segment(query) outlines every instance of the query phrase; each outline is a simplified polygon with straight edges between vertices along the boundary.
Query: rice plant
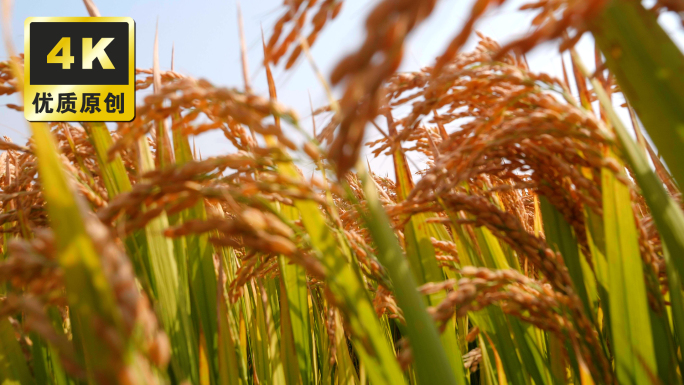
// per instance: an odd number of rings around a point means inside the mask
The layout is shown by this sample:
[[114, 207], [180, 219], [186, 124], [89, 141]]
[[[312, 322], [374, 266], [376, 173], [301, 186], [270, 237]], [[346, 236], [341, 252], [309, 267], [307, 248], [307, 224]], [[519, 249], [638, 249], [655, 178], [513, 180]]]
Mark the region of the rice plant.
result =
[[[638, 0], [564, 0], [531, 2], [523, 7], [537, 14], [532, 33], [502, 46], [482, 34], [474, 51], [461, 50], [480, 16], [505, 1], [476, 0], [466, 23], [433, 65], [417, 72], [398, 72], [405, 40], [433, 11], [437, 0], [382, 0], [373, 7], [366, 22], [366, 38], [356, 51], [342, 59], [322, 88], [340, 87], [343, 96], [316, 110], [295, 112], [277, 94], [271, 67], [287, 70], [298, 60], [312, 60], [308, 49], [343, 7], [343, 0], [285, 1], [282, 15], [262, 42], [269, 95], [254, 94], [245, 70], [245, 89], [222, 88], [159, 66], [155, 44], [153, 69], [137, 69], [137, 90], [154, 89], [138, 103], [136, 119], [110, 130], [104, 123], [30, 123], [32, 137], [25, 145], [0, 140], [2, 255], [0, 262], [0, 380], [1, 384], [471, 384], [681, 384], [683, 372], [684, 306], [681, 277], [684, 272], [684, 217], [679, 183], [684, 183], [684, 76], [684, 56], [655, 20], [661, 12], [684, 14], [682, 1], [659, 1], [648, 9]], [[524, 54], [548, 39], [558, 41], [568, 64], [561, 79], [530, 70]], [[22, 94], [24, 57], [10, 49], [8, 61], [0, 62], [0, 95]], [[220, 131], [235, 149], [213, 157], [202, 157], [192, 138], [208, 131]], [[392, 178], [375, 175], [358, 156], [364, 147], [375, 156], [393, 160]], [[572, 47], [585, 33], [593, 35], [597, 48], [593, 74]], [[299, 116], [312, 115], [328, 122], [311, 133], [301, 128]], [[424, 169], [414, 174], [409, 159], [418, 152], [428, 159]], [[380, 130], [382, 139], [364, 144], [365, 129]], [[313, 176], [300, 170], [302, 159], [315, 165]], [[94, 2], [84, 1], [90, 16], [100, 16]], [[629, 110], [632, 121], [622, 122], [619, 109]], [[615, 94], [625, 95], [625, 106], [612, 102]]]

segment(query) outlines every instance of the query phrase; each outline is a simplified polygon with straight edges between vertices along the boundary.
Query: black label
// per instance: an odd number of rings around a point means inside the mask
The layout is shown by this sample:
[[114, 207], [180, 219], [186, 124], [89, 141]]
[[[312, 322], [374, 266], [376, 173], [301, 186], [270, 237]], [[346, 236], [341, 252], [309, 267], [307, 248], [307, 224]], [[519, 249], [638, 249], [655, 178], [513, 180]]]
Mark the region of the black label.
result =
[[[124, 22], [31, 22], [30, 27], [30, 84], [35, 85], [129, 85], [129, 24]], [[114, 69], [104, 69], [100, 60], [96, 58], [91, 61], [91, 69], [83, 69], [83, 45], [84, 38], [90, 38], [91, 47], [96, 47], [101, 38], [114, 38], [104, 50]], [[70, 55], [74, 59], [67, 70], [61, 63], [48, 63], [48, 56], [63, 38], [70, 38]], [[58, 57], [64, 54], [62, 50], [57, 53]]]

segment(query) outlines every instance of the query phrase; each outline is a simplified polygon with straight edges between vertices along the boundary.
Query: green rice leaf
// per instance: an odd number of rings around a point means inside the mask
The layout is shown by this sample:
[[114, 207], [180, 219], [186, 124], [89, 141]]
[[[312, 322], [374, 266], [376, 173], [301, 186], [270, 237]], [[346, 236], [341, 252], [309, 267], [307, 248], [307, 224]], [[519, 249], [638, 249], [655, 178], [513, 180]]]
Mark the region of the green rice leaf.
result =
[[[313, 379], [312, 374], [312, 367], [311, 344], [309, 312], [308, 301], [308, 289], [306, 273], [303, 267], [288, 262], [285, 258], [281, 256], [279, 262], [283, 287], [286, 296], [283, 299], [287, 301], [286, 308], [289, 313], [289, 331], [283, 325], [283, 333], [288, 332], [292, 334], [298, 369], [303, 383], [308, 383]], [[299, 214], [294, 207], [282, 205], [280, 208], [281, 213], [288, 219], [293, 221], [299, 218]]]
[[55, 144], [47, 126], [39, 123], [31, 124], [38, 162], [39, 174], [42, 186], [50, 186], [43, 191], [56, 240], [58, 260], [64, 270], [67, 296], [70, 305], [73, 327], [78, 329], [86, 360], [85, 364], [90, 378], [101, 378], [114, 375], [112, 366], [108, 364], [108, 356], [112, 353], [103, 340], [98, 337], [98, 332], [90, 320], [96, 315], [105, 324], [120, 332], [120, 314], [115, 304], [112, 290], [104, 274], [97, 251], [86, 229], [83, 204], [70, 187]]
[[[440, 340], [434, 322], [427, 312], [425, 300], [421, 296], [417, 290], [417, 286], [394, 232], [390, 226], [387, 215], [379, 202], [374, 184], [365, 170], [359, 168], [358, 172], [362, 183], [369, 212], [361, 212], [364, 219], [378, 250], [378, 259], [387, 270], [392, 283], [397, 303], [402, 310], [406, 321], [406, 327], [412, 348], [416, 373], [420, 383], [456, 384], [457, 380]], [[464, 378], [460, 378], [461, 383], [465, 382]]]
[[[162, 323], [171, 341], [172, 354], [171, 365], [176, 376], [180, 379], [189, 379], [195, 383], [199, 383], [199, 344], [191, 316], [190, 301], [187, 273], [179, 263], [174, 253], [174, 245], [171, 239], [165, 237], [163, 233], [169, 226], [167, 215], [163, 213], [146, 224], [145, 230], [146, 238], [148, 244], [150, 273], [154, 284], [153, 291], [160, 304], [159, 310]], [[145, 137], [138, 140], [141, 172], [152, 170], [155, 165]]]
[[26, 385], [35, 384], [34, 379], [30, 372], [19, 343], [16, 338], [14, 329], [7, 317], [0, 318], [0, 382], [4, 385]]
[[[426, 219], [437, 217], [433, 214], [427, 213], [421, 213], [411, 216], [404, 228], [406, 255], [415, 280], [418, 285], [423, 285], [430, 282], [440, 282], [445, 279], [445, 275], [437, 262], [434, 248], [431, 241], [431, 237], [434, 233], [436, 239], [443, 241], [450, 240], [444, 229], [435, 228], [441, 225], [429, 224]], [[452, 317], [445, 326], [445, 330], [440, 337], [444, 349], [457, 381], [464, 383], [465, 375], [462, 358], [462, 353], [459, 347], [455, 331], [456, 322]], [[403, 150], [399, 148], [393, 153], [398, 199], [404, 201], [414, 186], [410, 171]], [[446, 292], [438, 292], [427, 297], [429, 306], [438, 306], [446, 297]]]
[[649, 317], [643, 268], [638, 242], [638, 236], [632, 211], [629, 187], [617, 180], [612, 171], [603, 168], [602, 176], [603, 204], [607, 262], [610, 267], [608, 272], [609, 280], [611, 327], [613, 346], [616, 361], [615, 368], [620, 383], [631, 384], [650, 383], [651, 374], [657, 373], [654, 347], [652, 337], [651, 322]]
[[105, 185], [111, 198], [123, 192], [130, 191], [132, 187], [122, 159], [120, 155], [116, 154], [112, 161], [109, 160], [108, 151], [113, 143], [110, 132], [105, 124], [100, 122], [82, 123], [95, 149], [99, 167], [102, 173]]
[[[684, 252], [684, 214], [681, 209], [665, 189], [662, 182], [651, 168], [644, 153], [640, 151], [612, 107], [607, 95], [598, 82], [593, 81], [594, 88], [602, 106], [605, 110], [619, 140], [625, 157], [634, 173], [635, 178], [643, 192], [643, 196], [651, 210], [652, 215], [664, 243], [664, 250], [663, 254], [666, 264], [666, 271], [671, 284], [673, 324], [677, 335], [684, 335], [684, 310], [682, 301], [680, 277], [684, 269], [684, 258], [673, 258], [671, 250], [675, 250], [676, 256]], [[670, 340], [666, 337], [669, 330], [669, 324], [660, 322], [659, 328], [654, 324], [654, 335], [662, 342], [658, 346]], [[672, 370], [663, 371], [659, 371], [665, 381], [672, 382], [674, 377], [668, 375]], [[671, 360], [659, 357], [658, 363], [662, 364]], [[657, 352], [662, 354], [670, 349], [658, 349]]]
[[584, 273], [582, 267], [580, 252], [577, 241], [570, 226], [559, 211], [552, 205], [548, 201], [544, 196], [540, 196], [539, 198], [546, 238], [548, 244], [553, 248], [560, 252], [573, 282], [575, 290], [581, 299], [588, 314], [593, 314], [594, 310], [591, 304], [585, 282], [590, 281], [590, 277], [584, 277]]
[[655, 14], [645, 9], [641, 2], [633, 0], [610, 0], [602, 13], [589, 22], [589, 28], [606, 59], [606, 63], [611, 73], [615, 75], [621, 90], [634, 108], [650, 137], [660, 152], [678, 185], [684, 184], [684, 159], [681, 155], [681, 149], [684, 145], [684, 79], [681, 75], [684, 64], [684, 55], [658, 23]]

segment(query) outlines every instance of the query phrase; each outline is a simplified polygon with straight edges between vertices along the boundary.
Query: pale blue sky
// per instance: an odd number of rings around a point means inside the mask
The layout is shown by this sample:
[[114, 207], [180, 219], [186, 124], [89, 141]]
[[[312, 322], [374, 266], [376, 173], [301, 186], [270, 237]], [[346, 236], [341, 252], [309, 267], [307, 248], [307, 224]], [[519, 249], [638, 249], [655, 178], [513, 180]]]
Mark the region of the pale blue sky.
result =
[[[159, 19], [160, 59], [162, 69], [170, 69], [172, 43], [175, 45], [175, 70], [197, 78], [204, 78], [217, 85], [243, 88], [235, 0], [197, 0], [193, 1], [173, 0], [117, 0], [111, 1], [95, 0], [102, 16], [130, 16], [136, 21], [137, 68], [151, 68], [155, 23]], [[441, 0], [432, 16], [411, 36], [401, 70], [414, 70], [432, 63], [463, 24], [473, 0]], [[359, 44], [363, 36], [363, 24], [368, 13], [378, 1], [358, 0], [346, 0], [339, 17], [324, 29], [312, 50], [316, 63], [327, 76], [337, 61]], [[255, 93], [268, 95], [261, 59], [260, 25], [269, 36], [272, 25], [282, 12], [282, 0], [243, 0], [242, 5], [252, 82]], [[299, 112], [306, 130], [310, 128], [308, 92], [311, 92], [315, 108], [327, 103], [325, 94], [306, 60], [300, 59], [294, 70], [284, 72], [281, 65], [275, 70], [279, 99]], [[31, 16], [88, 16], [81, 0], [19, 0], [14, 3], [12, 18], [13, 38], [17, 51], [23, 52], [23, 20]], [[476, 25], [476, 29], [503, 43], [521, 35], [528, 30], [531, 14], [517, 11], [523, 0], [510, 0], [505, 7], [490, 13]], [[0, 97], [0, 132], [23, 144], [27, 137], [27, 126], [22, 114], [8, 109], [3, 105], [17, 102], [16, 98]], [[527, 56], [533, 70], [560, 76], [560, 59], [554, 44], [547, 44], [537, 48]], [[208, 155], [224, 152], [228, 142], [219, 135], [208, 134], [198, 138], [197, 143], [204, 154]], [[681, 27], [674, 17], [666, 17], [663, 23], [679, 42], [683, 41]], [[589, 56], [587, 62], [593, 62], [593, 44], [589, 38], [583, 38], [578, 49]], [[4, 44], [0, 40], [0, 61], [8, 58]], [[476, 39], [472, 37], [466, 49], [472, 47]], [[384, 168], [384, 161], [378, 160], [377, 167]], [[378, 133], [369, 132], [369, 140]]]

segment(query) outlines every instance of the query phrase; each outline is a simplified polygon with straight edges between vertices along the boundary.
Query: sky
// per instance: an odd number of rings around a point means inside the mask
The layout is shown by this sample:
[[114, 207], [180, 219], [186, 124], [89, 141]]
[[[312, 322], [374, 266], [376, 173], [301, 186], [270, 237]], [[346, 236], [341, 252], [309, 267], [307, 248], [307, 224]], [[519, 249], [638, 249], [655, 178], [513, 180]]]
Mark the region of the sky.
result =
[[[136, 67], [151, 69], [155, 27], [158, 22], [160, 62], [162, 70], [170, 69], [173, 46], [175, 71], [197, 78], [207, 79], [215, 85], [243, 89], [243, 84], [238, 33], [236, 0], [95, 0], [102, 16], [130, 16], [136, 21]], [[401, 67], [401, 71], [413, 71], [432, 64], [465, 22], [473, 0], [441, 0], [432, 15], [410, 37]], [[364, 37], [364, 21], [378, 0], [346, 0], [338, 17], [326, 26], [311, 51], [317, 65], [326, 77], [338, 61], [361, 44]], [[262, 61], [261, 27], [268, 38], [273, 25], [283, 11], [282, 0], [243, 0], [241, 5], [244, 20], [251, 82], [255, 93], [267, 96], [268, 92]], [[315, 108], [327, 104], [325, 92], [307, 60], [301, 58], [292, 70], [284, 71], [282, 63], [274, 71], [280, 101], [299, 112], [303, 128], [311, 133], [309, 94]], [[85, 7], [80, 0], [16, 0], [11, 15], [13, 40], [17, 52], [23, 52], [23, 23], [25, 18], [33, 16], [88, 16]], [[528, 32], [533, 13], [517, 11], [524, 0], [509, 0], [504, 7], [491, 11], [477, 23], [475, 29], [503, 44]], [[23, 144], [28, 139], [28, 126], [22, 114], [4, 107], [8, 103], [17, 103], [17, 98], [2, 96], [0, 100], [0, 134], [8, 136], [14, 141]], [[528, 61], [533, 71], [561, 77], [560, 57], [555, 43], [545, 43], [528, 54]], [[197, 145], [205, 156], [228, 152], [230, 145], [219, 133], [208, 133], [197, 138]], [[672, 15], [665, 15], [659, 21], [680, 46], [684, 48], [684, 36], [680, 22]], [[587, 64], [593, 63], [593, 41], [587, 36], [580, 41], [577, 48]], [[371, 167], [381, 169], [389, 167], [387, 159], [371, 159]], [[0, 40], [0, 61], [9, 57], [4, 43]], [[463, 50], [472, 49], [478, 40], [474, 35]], [[377, 139], [379, 133], [369, 130], [367, 140]], [[339, 96], [344, 89], [337, 86], [333, 92]], [[318, 120], [319, 128], [326, 122]], [[145, 95], [138, 91], [138, 99]]]

